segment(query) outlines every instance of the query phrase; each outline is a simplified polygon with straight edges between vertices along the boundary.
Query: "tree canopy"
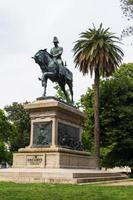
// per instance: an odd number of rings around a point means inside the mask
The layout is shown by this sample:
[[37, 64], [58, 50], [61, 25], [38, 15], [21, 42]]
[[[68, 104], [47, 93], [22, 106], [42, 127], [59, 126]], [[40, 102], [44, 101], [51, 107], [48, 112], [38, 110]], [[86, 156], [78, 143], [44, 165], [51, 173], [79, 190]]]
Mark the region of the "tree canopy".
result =
[[[128, 21], [133, 19], [133, 0], [120, 0], [121, 4], [121, 8], [123, 12], [123, 13], [127, 19]], [[124, 38], [122, 37], [132, 36], [133, 34], [133, 26], [131, 25], [128, 26], [124, 29], [123, 29], [121, 37]]]
[[8, 161], [8, 163], [11, 163], [12, 161], [12, 152], [16, 151], [20, 148], [24, 147], [29, 144], [30, 128], [30, 121], [29, 114], [25, 111], [24, 106], [23, 104], [20, 104], [16, 102], [6, 107], [2, 111], [0, 108], [0, 163], [3, 161]]
[[3, 110], [0, 109], [0, 139], [3, 141], [8, 143], [13, 136], [14, 132], [15, 132], [15, 128], [8, 120], [8, 119]]
[[9, 147], [10, 149], [11, 142], [14, 138], [16, 134], [16, 129], [14, 125], [9, 121], [3, 110], [0, 109], [0, 163], [4, 161], [4, 162], [7, 161], [8, 161], [9, 154], [8, 149]]
[[[130, 64], [123, 64], [118, 71], [113, 74], [112, 78], [105, 80], [101, 81], [100, 86], [100, 120], [101, 138], [100, 142], [102, 149], [102, 161], [103, 165], [108, 167], [121, 166], [133, 166], [133, 63]], [[93, 140], [93, 134], [94, 124], [93, 126], [94, 113], [93, 104], [92, 104], [94, 96], [94, 92], [93, 87], [92, 89], [88, 89], [87, 93], [81, 97], [81, 103], [87, 115], [87, 121], [86, 121], [83, 135], [83, 139], [86, 149], [88, 144], [89, 150], [93, 150], [94, 143]]]
[[29, 144], [30, 128], [30, 119], [29, 114], [25, 111], [24, 106], [24, 104], [19, 103], [15, 102], [10, 105], [5, 107], [5, 108], [7, 115], [8, 120], [9, 120], [13, 123], [16, 128], [16, 131], [17, 133], [15, 137], [11, 142], [11, 150], [13, 151], [17, 151], [19, 147], [20, 148], [24, 147]]

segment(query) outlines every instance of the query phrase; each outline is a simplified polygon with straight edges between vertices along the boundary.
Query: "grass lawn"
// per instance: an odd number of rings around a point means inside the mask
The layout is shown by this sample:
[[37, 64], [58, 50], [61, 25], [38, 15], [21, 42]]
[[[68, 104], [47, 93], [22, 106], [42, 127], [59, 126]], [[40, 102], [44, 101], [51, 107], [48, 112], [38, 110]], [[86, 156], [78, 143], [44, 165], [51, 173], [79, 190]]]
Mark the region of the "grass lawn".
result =
[[12, 183], [8, 182], [8, 183], [4, 182], [0, 182], [0, 200], [133, 200], [133, 186], [111, 186], [97, 185], [99, 184], [93, 185], [63, 185], [54, 184], [56, 185], [50, 184], [20, 184]]

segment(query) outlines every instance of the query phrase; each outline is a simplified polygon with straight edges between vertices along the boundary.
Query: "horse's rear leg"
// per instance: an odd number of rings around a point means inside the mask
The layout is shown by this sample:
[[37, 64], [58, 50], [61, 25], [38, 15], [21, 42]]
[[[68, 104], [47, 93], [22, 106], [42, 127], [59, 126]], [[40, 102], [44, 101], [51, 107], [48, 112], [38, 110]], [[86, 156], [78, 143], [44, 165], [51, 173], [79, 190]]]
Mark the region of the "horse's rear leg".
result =
[[61, 85], [63, 84], [59, 84], [61, 88], [61, 89], [63, 92], [67, 101], [68, 103], [69, 101], [68, 95], [65, 89], [65, 84]]
[[45, 81], [44, 86], [44, 91], [43, 96], [46, 96], [46, 91], [47, 83]]
[[68, 82], [67, 80], [67, 84], [69, 88], [71, 96], [71, 100], [73, 104], [74, 101], [73, 100], [73, 86], [72, 81], [69, 80]]

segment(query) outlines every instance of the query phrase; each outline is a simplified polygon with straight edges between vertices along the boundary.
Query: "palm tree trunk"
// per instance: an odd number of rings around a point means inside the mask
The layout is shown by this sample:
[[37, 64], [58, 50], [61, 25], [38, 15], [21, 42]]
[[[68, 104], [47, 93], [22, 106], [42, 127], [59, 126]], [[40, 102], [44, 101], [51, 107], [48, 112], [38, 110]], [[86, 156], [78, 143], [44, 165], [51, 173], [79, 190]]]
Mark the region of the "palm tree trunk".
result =
[[95, 148], [95, 153], [96, 165], [96, 169], [100, 169], [100, 133], [99, 118], [99, 70], [97, 67], [95, 70], [94, 86], [94, 132]]

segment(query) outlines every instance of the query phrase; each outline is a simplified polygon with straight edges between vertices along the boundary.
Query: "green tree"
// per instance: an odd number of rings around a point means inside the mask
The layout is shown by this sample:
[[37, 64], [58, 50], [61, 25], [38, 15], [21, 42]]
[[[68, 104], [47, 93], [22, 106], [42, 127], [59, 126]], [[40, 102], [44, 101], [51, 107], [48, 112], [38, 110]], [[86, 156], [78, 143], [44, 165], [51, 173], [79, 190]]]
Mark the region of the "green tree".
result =
[[100, 76], [106, 77], [107, 76], [111, 75], [121, 62], [123, 54], [122, 50], [117, 46], [117, 43], [119, 43], [118, 39], [115, 35], [110, 32], [109, 31], [109, 27], [108, 29], [104, 29], [101, 24], [99, 28], [97, 29], [94, 27], [85, 32], [81, 32], [80, 39], [76, 41], [76, 43], [73, 49], [74, 53], [74, 61], [76, 65], [84, 75], [88, 73], [89, 70], [92, 77], [93, 72], [94, 74], [94, 126], [94, 130], [95, 146], [96, 166], [99, 170], [100, 166], [100, 138], [99, 117], [99, 84]]
[[84, 110], [82, 111], [86, 114], [86, 118], [83, 128], [82, 139], [83, 145], [86, 151], [89, 151], [93, 153], [94, 149], [94, 109], [93, 105], [94, 99], [94, 90], [90, 88], [89, 87], [86, 93], [87, 94], [82, 95], [80, 99], [80, 107]]
[[[103, 93], [101, 94], [103, 99], [102, 98], [101, 107], [101, 119], [102, 121], [101, 126], [103, 134], [102, 135], [102, 142], [103, 140], [102, 146], [106, 148], [108, 148], [108, 150], [104, 155], [103, 160], [103, 164], [106, 166], [128, 166], [132, 167], [133, 165], [133, 134], [132, 136], [133, 130], [133, 64], [128, 64], [126, 65], [124, 64], [117, 73], [115, 73], [112, 79], [102, 83]], [[108, 99], [107, 95], [110, 95], [110, 98]], [[109, 92], [110, 89], [110, 94]]]
[[8, 152], [6, 147], [7, 145], [10, 149], [10, 141], [13, 140], [14, 136], [15, 138], [16, 133], [16, 129], [13, 124], [8, 121], [8, 119], [5, 114], [3, 110], [0, 109], [0, 164], [3, 161], [8, 161], [9, 163], [8, 157], [9, 159], [9, 152]]
[[[101, 81], [100, 88], [100, 119], [101, 139], [100, 143], [102, 148], [102, 163], [105, 167], [126, 166], [130, 166], [132, 169], [133, 163], [133, 64], [123, 64], [118, 71], [116, 71], [110, 79]], [[87, 93], [81, 97], [81, 103], [87, 115], [87, 120], [85, 124], [84, 132], [85, 138], [89, 138], [88, 143], [91, 150], [93, 149], [93, 143], [92, 141], [93, 135], [92, 133], [94, 128], [93, 125], [93, 120], [94, 112], [93, 108], [92, 103], [94, 96], [94, 88], [88, 89]]]
[[12, 139], [10, 138], [14, 137], [15, 133], [15, 128], [8, 120], [8, 119], [5, 114], [3, 110], [0, 109], [0, 138], [3, 142], [7, 142], [7, 143]]
[[23, 104], [15, 102], [11, 105], [5, 107], [5, 112], [6, 110], [8, 120], [9, 120], [13, 123], [16, 128], [17, 133], [15, 138], [11, 141], [11, 151], [16, 151], [20, 148], [24, 147], [29, 144], [30, 128], [30, 119], [29, 114], [25, 111], [24, 106]]
[[[123, 12], [123, 13], [127, 19], [128, 21], [133, 19], [133, 0], [120, 0], [121, 4], [121, 8]], [[121, 37], [124, 38], [122, 37], [132, 36], [133, 34], [133, 26], [132, 25], [128, 25], [130, 26], [127, 26], [127, 28], [123, 29]]]
[[128, 19], [129, 21], [132, 17], [133, 19], [133, 0], [120, 0], [121, 4], [121, 7], [123, 11], [123, 13]]
[[0, 141], [0, 164], [1, 164], [3, 160], [4, 162], [7, 158], [7, 153], [5, 145], [3, 141], [1, 139]]

